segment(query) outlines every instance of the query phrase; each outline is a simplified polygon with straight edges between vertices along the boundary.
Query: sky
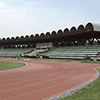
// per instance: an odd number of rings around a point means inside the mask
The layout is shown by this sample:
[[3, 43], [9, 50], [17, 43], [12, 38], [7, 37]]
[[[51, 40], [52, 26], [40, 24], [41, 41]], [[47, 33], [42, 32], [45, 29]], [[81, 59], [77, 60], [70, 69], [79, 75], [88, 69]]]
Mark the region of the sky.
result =
[[83, 24], [84, 26], [89, 22], [95, 23], [99, 23], [100, 25], [100, 0], [0, 0], [0, 37], [3, 38], [11, 37], [24, 36], [34, 34], [32, 35], [39, 34], [49, 32], [51, 33], [53, 31], [57, 31], [60, 29], [65, 30], [63, 29], [67, 28], [71, 29], [71, 27], [75, 26], [77, 29], [80, 24]]

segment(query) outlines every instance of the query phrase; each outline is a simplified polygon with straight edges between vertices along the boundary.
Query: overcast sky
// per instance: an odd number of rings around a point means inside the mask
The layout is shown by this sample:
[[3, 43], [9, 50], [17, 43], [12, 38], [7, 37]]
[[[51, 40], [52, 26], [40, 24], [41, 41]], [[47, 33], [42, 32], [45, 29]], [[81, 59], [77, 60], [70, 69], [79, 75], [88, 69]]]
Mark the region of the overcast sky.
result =
[[81, 24], [85, 25], [89, 22], [96, 23], [100, 23], [100, 0], [0, 0], [0, 36], [1, 38], [6, 37], [4, 38], [11, 37], [22, 36], [34, 34], [39, 34], [49, 32], [47, 31], [52, 32], [53, 30], [57, 31], [60, 29], [64, 30], [65, 28], [69, 28], [69, 29], [73, 26], [77, 27]]

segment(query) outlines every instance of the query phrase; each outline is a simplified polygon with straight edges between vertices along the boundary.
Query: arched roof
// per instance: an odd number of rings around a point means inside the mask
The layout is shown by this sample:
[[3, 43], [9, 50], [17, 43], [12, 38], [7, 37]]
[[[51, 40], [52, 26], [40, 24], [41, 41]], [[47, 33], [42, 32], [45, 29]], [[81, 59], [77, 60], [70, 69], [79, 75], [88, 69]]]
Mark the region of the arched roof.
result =
[[46, 36], [50, 36], [50, 32], [48, 32], [47, 31]]
[[100, 24], [93, 24], [93, 27], [95, 31], [100, 31]]
[[81, 32], [85, 31], [85, 29], [83, 25], [80, 25], [77, 30], [79, 31], [77, 32]]
[[59, 31], [58, 29], [57, 35], [59, 36], [63, 35], [62, 32], [61, 28]]
[[6, 40], [10, 40], [10, 38], [8, 36]]
[[[6, 38], [1, 39], [1, 44], [17, 44], [15, 43], [22, 44], [32, 43], [43, 42], [52, 42], [56, 41], [55, 43], [58, 41], [65, 41], [74, 39], [71, 37], [74, 37], [76, 41], [78, 38], [84, 38], [82, 39], [86, 38], [90, 38], [94, 36], [95, 37], [100, 37], [99, 32], [100, 34], [100, 25], [98, 24], [94, 24], [89, 22], [89, 23], [86, 24], [86, 26], [80, 25], [79, 25], [76, 30], [76, 27], [72, 27], [70, 30], [70, 32], [68, 28], [65, 28], [63, 31], [63, 33], [61, 29], [56, 32], [57, 31], [48, 32], [46, 34], [42, 33], [40, 34], [36, 34], [34, 37], [33, 33], [31, 36], [26, 35], [25, 37], [23, 36], [22, 35], [19, 39], [19, 36], [18, 36], [14, 38], [15, 37], [9, 38], [9, 37], [5, 39]], [[77, 35], [75, 34], [73, 33], [77, 33]], [[88, 32], [86, 31], [91, 31], [89, 32]], [[94, 32], [90, 32], [92, 31]]]
[[31, 33], [30, 38], [34, 38], [34, 35], [32, 34]]
[[44, 33], [42, 33], [41, 32], [40, 37], [44, 37]]
[[51, 35], [50, 32], [47, 32], [46, 35], [47, 38], [50, 38]]
[[73, 26], [70, 30], [71, 35], [72, 34], [77, 32], [76, 27]]
[[89, 24], [88, 22], [85, 28], [86, 31], [100, 31], [100, 24], [93, 23], [89, 22]]
[[93, 31], [94, 29], [93, 24], [89, 22], [85, 27], [85, 30], [88, 31]]
[[56, 36], [56, 31], [53, 31], [51, 34], [51, 36], [54, 36], [52, 37]]
[[24, 39], [24, 36], [21, 36], [20, 39]]
[[19, 39], [19, 36], [17, 36], [16, 39]]
[[14, 40], [16, 38], [12, 37], [11, 40]]
[[5, 41], [7, 39], [3, 38], [2, 37], [2, 41]]
[[39, 36], [39, 34], [37, 34], [36, 33], [35, 38], [38, 38]]
[[64, 36], [65, 35], [69, 34], [69, 29], [67, 28], [65, 28], [63, 34], [64, 32]]
[[11, 39], [11, 42], [14, 42], [15, 38], [13, 36]]
[[26, 35], [25, 38], [28, 38], [30, 36]]

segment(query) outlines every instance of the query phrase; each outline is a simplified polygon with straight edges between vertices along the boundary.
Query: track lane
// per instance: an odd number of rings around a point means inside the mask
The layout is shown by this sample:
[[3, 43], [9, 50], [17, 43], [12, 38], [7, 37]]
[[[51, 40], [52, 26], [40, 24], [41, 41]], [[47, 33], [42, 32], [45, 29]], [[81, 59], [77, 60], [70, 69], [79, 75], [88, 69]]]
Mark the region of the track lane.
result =
[[[58, 95], [59, 94], [63, 93], [66, 91], [68, 91], [78, 86], [87, 82], [91, 79], [92, 79], [97, 75], [97, 71], [94, 70], [94, 68], [99, 67], [100, 69], [99, 65], [87, 64], [66, 63], [51, 62], [47, 62], [29, 61], [25, 61], [9, 60], [12, 61], [23, 62], [28, 63], [28, 67], [14, 70], [4, 72], [0, 72], [0, 94], [0, 100], [43, 100], [41, 99], [45, 100]], [[4, 76], [6, 73], [6, 76], [4, 77], [1, 77], [2, 76]], [[8, 77], [7, 79], [7, 75], [10, 75]], [[9, 61], [8, 58], [7, 60]], [[3, 60], [5, 60], [4, 58]], [[32, 78], [33, 76], [33, 80]], [[21, 74], [18, 74], [19, 73]]]

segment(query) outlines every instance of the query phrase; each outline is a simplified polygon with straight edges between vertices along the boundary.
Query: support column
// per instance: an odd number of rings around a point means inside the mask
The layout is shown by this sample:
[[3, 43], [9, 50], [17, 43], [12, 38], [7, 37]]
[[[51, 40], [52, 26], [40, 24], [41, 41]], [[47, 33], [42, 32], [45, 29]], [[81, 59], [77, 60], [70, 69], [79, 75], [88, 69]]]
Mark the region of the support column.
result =
[[87, 39], [91, 45], [93, 45], [94, 37], [92, 40], [88, 39]]
[[100, 44], [100, 42], [98, 38], [95, 39], [99, 42], [97, 43]]

